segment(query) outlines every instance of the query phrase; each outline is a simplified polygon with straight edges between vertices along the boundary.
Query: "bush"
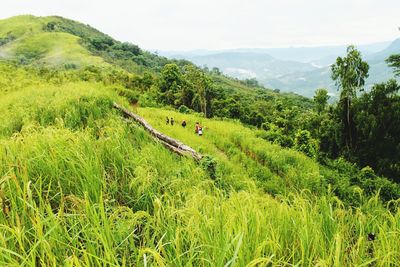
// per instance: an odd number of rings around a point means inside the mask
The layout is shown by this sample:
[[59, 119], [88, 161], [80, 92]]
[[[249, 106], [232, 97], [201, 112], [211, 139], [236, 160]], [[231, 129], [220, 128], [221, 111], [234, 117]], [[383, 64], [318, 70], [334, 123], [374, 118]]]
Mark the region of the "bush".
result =
[[318, 149], [317, 148], [317, 144], [315, 140], [311, 138], [311, 135], [309, 131], [305, 130], [298, 130], [295, 136], [294, 148], [299, 151], [314, 159], [317, 157], [317, 153]]
[[377, 176], [372, 168], [366, 165], [360, 172], [357, 178], [359, 183], [368, 195], [373, 195], [380, 191], [380, 196], [382, 200], [387, 201], [400, 198], [400, 191], [399, 185], [384, 178]]
[[16, 39], [16, 37], [10, 34], [9, 33], [6, 37], [2, 38], [0, 38], [0, 46], [4, 45]]
[[131, 104], [135, 104], [139, 101], [139, 97], [140, 97], [139, 93], [132, 90], [125, 89], [121, 88], [116, 88], [117, 91], [120, 96], [124, 96]]
[[257, 136], [266, 140], [273, 143], [278, 144], [283, 147], [291, 147], [293, 146], [293, 142], [292, 138], [288, 135], [284, 134], [281, 128], [272, 123], [264, 123], [263, 122], [262, 127], [265, 131], [261, 131], [257, 133]]
[[201, 163], [202, 168], [208, 173], [211, 179], [215, 180], [217, 176], [216, 175], [216, 169], [217, 163], [215, 159], [212, 156], [208, 155], [207, 155], [202, 158]]
[[181, 105], [178, 109], [179, 112], [184, 114], [188, 114], [190, 113], [190, 109], [186, 106], [185, 105]]

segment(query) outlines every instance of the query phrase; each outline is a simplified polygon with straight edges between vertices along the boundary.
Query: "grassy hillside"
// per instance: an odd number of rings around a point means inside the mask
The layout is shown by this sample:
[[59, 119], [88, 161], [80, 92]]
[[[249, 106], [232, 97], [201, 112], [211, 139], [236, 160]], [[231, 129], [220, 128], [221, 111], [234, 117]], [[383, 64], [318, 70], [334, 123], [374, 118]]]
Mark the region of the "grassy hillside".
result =
[[[58, 17], [21, 16], [0, 21], [0, 56], [7, 58], [7, 62], [0, 62], [0, 226], [0, 266], [7, 266], [304, 266], [393, 266], [400, 262], [400, 213], [398, 205], [400, 186], [375, 175], [370, 168], [361, 169], [343, 160], [330, 161], [323, 165], [302, 153], [266, 141], [265, 133], [276, 134], [275, 124], [287, 130], [278, 134], [287, 137], [294, 132], [289, 126], [311, 110], [312, 101], [294, 95], [277, 93], [211, 72], [184, 71], [189, 62], [174, 62], [146, 52], [131, 44], [121, 43], [87, 25]], [[180, 90], [190, 87], [203, 89], [201, 82], [210, 83], [211, 106], [215, 106], [216, 118], [207, 118], [193, 109], [183, 108], [181, 113], [159, 101], [159, 87], [165, 74], [161, 71], [166, 63], [177, 63], [173, 87], [179, 81]], [[199, 162], [174, 154], [156, 141], [137, 124], [124, 120], [119, 112], [111, 107], [115, 101], [141, 115], [160, 131], [184, 142], [206, 156]], [[241, 123], [249, 121], [259, 113], [272, 121], [267, 121], [269, 130]], [[194, 134], [194, 122], [204, 125], [204, 135], [200, 137]], [[165, 117], [173, 117], [177, 123], [173, 126], [165, 124]], [[195, 100], [201, 93], [188, 90]], [[179, 125], [183, 119], [189, 124], [185, 129]], [[234, 119], [227, 119], [229, 113], [235, 113]]]
[[49, 22], [63, 21], [63, 18], [51, 17], [36, 17], [27, 15], [14, 17], [0, 21], [0, 39], [4, 45], [0, 45], [0, 58], [13, 59], [23, 63], [29, 63], [34, 62], [38, 64], [44, 64], [52, 66], [77, 65], [75, 66], [88, 65], [105, 64], [104, 60], [100, 57], [93, 55], [79, 43], [79, 37], [69, 33], [61, 32], [46, 32], [45, 29]]
[[0, 36], [3, 38], [7, 36], [7, 35], [11, 35], [15, 38], [19, 38], [26, 34], [31, 34], [38, 33], [42, 32], [42, 28], [44, 24], [48, 22], [48, 19], [43, 17], [37, 17], [29, 15], [23, 15], [21, 16], [17, 16], [6, 19], [1, 20], [0, 27]]
[[[391, 203], [391, 212], [380, 202], [378, 197], [367, 198], [360, 189], [354, 188], [360, 203], [352, 207], [344, 204], [330, 189], [321, 167], [314, 161], [297, 152], [271, 144], [257, 137], [257, 131], [246, 128], [236, 121], [213, 120], [163, 109], [141, 108], [135, 110], [158, 129], [189, 144], [216, 162], [216, 176], [211, 176], [204, 163], [198, 164], [191, 159], [177, 156], [152, 139], [141, 127], [123, 120], [118, 112], [112, 109], [112, 101], [128, 105], [127, 101], [116, 94], [114, 87], [101, 83], [45, 78], [32, 70], [1, 64], [0, 81], [0, 204], [2, 208], [0, 215], [0, 265], [59, 265], [70, 266], [91, 265], [130, 266], [134, 265], [175, 266], [234, 266], [296, 265], [347, 266], [375, 264], [389, 267], [400, 261], [399, 243], [400, 215], [396, 202]], [[193, 124], [199, 120], [205, 127], [204, 136], [200, 137], [193, 134]], [[173, 126], [164, 124], [165, 116], [174, 117], [177, 123]], [[184, 130], [178, 123], [185, 118], [189, 126]], [[375, 242], [368, 239], [369, 233], [375, 233]], [[18, 82], [10, 83], [11, 77], [17, 78]]]

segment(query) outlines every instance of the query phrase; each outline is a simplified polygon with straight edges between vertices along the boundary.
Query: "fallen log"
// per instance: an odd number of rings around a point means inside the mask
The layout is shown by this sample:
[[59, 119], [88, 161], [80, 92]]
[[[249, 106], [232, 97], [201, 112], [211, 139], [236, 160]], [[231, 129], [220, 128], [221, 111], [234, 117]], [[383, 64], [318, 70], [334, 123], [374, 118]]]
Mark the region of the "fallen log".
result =
[[196, 161], [202, 160], [202, 155], [197, 152], [192, 148], [179, 141], [168, 136], [163, 134], [152, 127], [145, 119], [115, 103], [113, 103], [113, 107], [119, 110], [126, 116], [133, 119], [144, 127], [151, 135], [160, 140], [163, 144], [172, 151], [178, 154], [183, 155], [186, 153], [191, 155]]

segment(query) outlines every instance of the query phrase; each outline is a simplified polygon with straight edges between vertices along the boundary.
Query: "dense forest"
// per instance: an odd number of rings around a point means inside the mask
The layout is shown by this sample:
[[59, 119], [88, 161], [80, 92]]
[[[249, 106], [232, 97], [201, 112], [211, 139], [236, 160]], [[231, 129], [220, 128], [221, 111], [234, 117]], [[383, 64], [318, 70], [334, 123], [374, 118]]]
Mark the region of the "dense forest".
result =
[[[255, 79], [239, 80], [223, 75], [218, 69], [201, 68], [185, 60], [171, 60], [143, 50], [134, 44], [120, 42], [87, 25], [60, 17], [18, 16], [0, 22], [0, 205], [3, 211], [0, 215], [0, 263], [7, 265], [109, 265], [124, 266], [141, 265], [172, 266], [195, 265], [239, 266], [294, 265], [344, 266], [376, 264], [380, 266], [394, 265], [400, 261], [398, 233], [400, 228], [400, 213], [397, 206], [400, 195], [400, 85], [394, 80], [375, 85], [370, 91], [363, 91], [369, 68], [356, 47], [349, 46], [346, 55], [331, 63], [331, 76], [338, 86], [339, 100], [331, 102], [326, 88], [318, 88], [313, 99], [262, 87]], [[117, 102], [142, 116], [159, 130], [190, 145], [205, 156], [200, 162], [173, 154], [134, 123], [125, 121], [119, 112], [113, 109], [113, 102]], [[395, 54], [386, 60], [396, 75], [400, 75], [400, 55]], [[204, 135], [200, 137], [193, 134], [195, 121], [204, 125]], [[176, 126], [166, 124], [165, 117], [176, 119]], [[182, 120], [188, 121], [187, 129], [180, 126]]]

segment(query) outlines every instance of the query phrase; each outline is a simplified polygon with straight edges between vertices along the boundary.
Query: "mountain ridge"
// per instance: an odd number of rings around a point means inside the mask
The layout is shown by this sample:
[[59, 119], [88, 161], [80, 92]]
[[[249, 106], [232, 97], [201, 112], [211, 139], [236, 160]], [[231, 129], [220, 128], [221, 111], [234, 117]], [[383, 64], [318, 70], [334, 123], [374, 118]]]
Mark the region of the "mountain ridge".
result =
[[[185, 54], [174, 54], [171, 52], [160, 53], [163, 55], [173, 58], [182, 58], [190, 60], [200, 66], [215, 67], [219, 68], [226, 74], [239, 79], [255, 78], [266, 87], [278, 89], [287, 92], [294, 92], [311, 98], [317, 88], [325, 87], [330, 91], [331, 95], [335, 95], [336, 88], [330, 78], [329, 65], [334, 63], [337, 57], [345, 54], [346, 50], [346, 46], [324, 46], [322, 47], [304, 47], [282, 48], [272, 48], [238, 49], [214, 52], [203, 52], [198, 55], [194, 52], [188, 52]], [[400, 52], [400, 38], [390, 42], [382, 42], [365, 45], [359, 47], [364, 57], [370, 64], [371, 69], [370, 76], [367, 81], [367, 88], [378, 82], [382, 82], [394, 76], [391, 70], [384, 61], [391, 53]], [[259, 59], [256, 64], [250, 66], [244, 67], [245, 63], [239, 61], [247, 53], [251, 53], [252, 59], [248, 61], [254, 63], [254, 56], [259, 55]], [[270, 63], [270, 68], [275, 68], [275, 72], [266, 72], [263, 67], [259, 67]], [[229, 60], [218, 60], [225, 54], [227, 58], [230, 57], [231, 65], [226, 64]], [[242, 72], [235, 72], [230, 70], [239, 68]], [[263, 57], [268, 57], [269, 61], [264, 60]], [[271, 56], [275, 61], [271, 62]], [[218, 58], [214, 56], [218, 54]]]

